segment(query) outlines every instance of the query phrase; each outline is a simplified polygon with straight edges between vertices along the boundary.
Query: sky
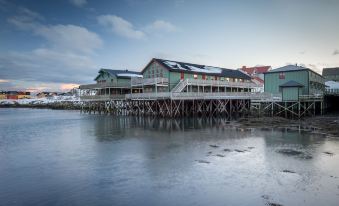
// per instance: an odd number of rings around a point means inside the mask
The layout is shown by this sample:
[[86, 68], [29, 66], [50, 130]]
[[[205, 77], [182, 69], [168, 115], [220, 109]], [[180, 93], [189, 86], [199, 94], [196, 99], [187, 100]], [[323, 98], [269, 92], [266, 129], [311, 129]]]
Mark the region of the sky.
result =
[[276, 68], [290, 64], [296, 64], [307, 67], [321, 74], [322, 68], [339, 66], [339, 0], [237, 0], [232, 1], [222, 0], [143, 0], [57, 0], [0, 0], [0, 90], [55, 91], [66, 91], [81, 84], [94, 83], [94, 79], [100, 68], [123, 69], [141, 71], [152, 58], [159, 58], [234, 69], [246, 66], [269, 65]]

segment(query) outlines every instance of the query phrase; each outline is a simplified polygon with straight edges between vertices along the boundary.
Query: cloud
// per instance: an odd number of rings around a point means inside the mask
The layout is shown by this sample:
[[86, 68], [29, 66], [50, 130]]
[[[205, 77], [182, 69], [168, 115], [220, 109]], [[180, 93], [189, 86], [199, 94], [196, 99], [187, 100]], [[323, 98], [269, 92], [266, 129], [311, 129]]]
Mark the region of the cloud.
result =
[[334, 49], [333, 55], [338, 55], [339, 54], [339, 50], [337, 48], [335, 51]]
[[87, 0], [69, 0], [72, 5], [73, 3], [73, 5], [78, 7], [82, 7], [87, 4]]
[[50, 43], [52, 47], [63, 50], [80, 52], [87, 53], [92, 53], [96, 49], [100, 48], [103, 43], [99, 36], [95, 33], [88, 30], [86, 28], [74, 25], [56, 25], [52, 26], [42, 26], [36, 29], [35, 30], [35, 34], [44, 37]]
[[90, 57], [71, 53], [60, 52], [48, 49], [43, 49], [39, 48], [29, 52], [18, 52], [7, 54], [2, 54], [0, 58], [0, 74], [3, 79], [12, 79], [28, 81], [50, 82], [57, 83], [83, 83], [91, 79], [93, 79], [97, 66]]
[[4, 79], [0, 79], [0, 83], [5, 83], [10, 82], [10, 80]]
[[144, 38], [145, 34], [141, 31], [134, 29], [134, 28], [133, 24], [122, 18], [114, 15], [102, 15], [97, 17], [98, 23], [109, 28], [111, 31], [121, 36], [133, 39], [140, 39]]
[[61, 90], [64, 91], [68, 91], [74, 88], [80, 87], [79, 86], [79, 84], [61, 84], [60, 87]]
[[[103, 42], [97, 34], [84, 27], [73, 25], [46, 25], [42, 23], [44, 18], [37, 13], [22, 8], [16, 15], [8, 19], [8, 22], [20, 29], [30, 32], [34, 35], [41, 37], [46, 41], [45, 47], [32, 49], [31, 51], [19, 52], [0, 52], [0, 75], [1, 79], [7, 79], [14, 80], [7, 84], [7, 88], [42, 88], [61, 89], [62, 84], [76, 84], [87, 83], [93, 80], [93, 76], [97, 73], [98, 66], [94, 61], [95, 51], [103, 46]], [[40, 85], [46, 85], [45, 87]]]
[[7, 19], [8, 22], [12, 24], [17, 28], [21, 30], [32, 30], [40, 26], [39, 20], [40, 21], [45, 19], [39, 14], [26, 8], [20, 7], [22, 8], [19, 8], [16, 15], [11, 17]]
[[177, 29], [172, 23], [165, 21], [161, 20], [157, 20], [155, 21], [146, 28], [149, 31], [158, 31], [173, 32], [177, 30]]

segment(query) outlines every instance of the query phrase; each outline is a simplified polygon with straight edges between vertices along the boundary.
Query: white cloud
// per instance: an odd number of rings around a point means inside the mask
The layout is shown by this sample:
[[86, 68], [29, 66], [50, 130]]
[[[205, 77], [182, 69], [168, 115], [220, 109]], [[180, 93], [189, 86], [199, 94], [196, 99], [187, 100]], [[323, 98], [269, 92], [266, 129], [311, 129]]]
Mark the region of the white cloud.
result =
[[16, 15], [11, 17], [7, 19], [8, 22], [14, 25], [19, 29], [24, 30], [32, 30], [36, 28], [41, 25], [39, 24], [41, 23], [37, 22], [44, 19], [41, 15], [26, 8], [20, 7], [22, 8], [19, 8]]
[[339, 54], [339, 50], [337, 48], [335, 51], [334, 49], [333, 55], [338, 55]]
[[78, 7], [82, 7], [87, 4], [87, 0], [70, 0], [70, 4], [71, 3], [76, 6]]
[[114, 15], [102, 15], [97, 17], [97, 19], [99, 23], [100, 24], [107, 27], [113, 32], [121, 36], [134, 39], [140, 39], [144, 38], [145, 34], [141, 31], [134, 29], [134, 28], [133, 24], [122, 18]]
[[51, 26], [42, 26], [36, 29], [35, 28], [35, 33], [47, 39], [50, 44], [55, 48], [61, 50], [73, 51], [85, 53], [92, 53], [96, 49], [100, 48], [103, 44], [101, 39], [97, 34], [86, 29], [86, 28], [74, 25], [55, 25]]
[[12, 79], [28, 81], [50, 82], [59, 83], [82, 83], [92, 79], [97, 69], [97, 65], [93, 62], [92, 58], [88, 56], [71, 53], [39, 48], [29, 52], [14, 52], [6, 54], [1, 54], [0, 63], [1, 77], [5, 79]]
[[[70, 84], [79, 83], [87, 83], [93, 80], [98, 68], [94, 61], [95, 51], [102, 46], [103, 43], [100, 37], [95, 33], [90, 31], [84, 27], [73, 25], [46, 25], [42, 23], [43, 17], [37, 13], [23, 9], [14, 16], [7, 20], [18, 28], [29, 32], [46, 40], [47, 44], [44, 48], [37, 48], [30, 51], [22, 52], [4, 52], [0, 53], [0, 73], [1, 79], [12, 79], [18, 82], [24, 82], [26, 87], [30, 85], [46, 83], [46, 85], [55, 86], [66, 83]], [[8, 85], [14, 88], [18, 83], [9, 82]]]
[[147, 25], [147, 30], [154, 31], [158, 31], [173, 32], [177, 30], [177, 29], [172, 23], [165, 21], [161, 20], [157, 20], [155, 21], [151, 24], [148, 27]]

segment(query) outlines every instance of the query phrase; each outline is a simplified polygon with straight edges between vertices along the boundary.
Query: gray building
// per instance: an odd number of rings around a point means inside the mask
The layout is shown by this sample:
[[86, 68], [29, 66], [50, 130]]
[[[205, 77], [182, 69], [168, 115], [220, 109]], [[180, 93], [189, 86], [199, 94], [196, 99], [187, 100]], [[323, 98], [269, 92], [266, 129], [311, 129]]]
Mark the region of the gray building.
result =
[[339, 67], [335, 67], [333, 68], [324, 68], [322, 74], [325, 79], [327, 80], [325, 81], [335, 81], [339, 82]]

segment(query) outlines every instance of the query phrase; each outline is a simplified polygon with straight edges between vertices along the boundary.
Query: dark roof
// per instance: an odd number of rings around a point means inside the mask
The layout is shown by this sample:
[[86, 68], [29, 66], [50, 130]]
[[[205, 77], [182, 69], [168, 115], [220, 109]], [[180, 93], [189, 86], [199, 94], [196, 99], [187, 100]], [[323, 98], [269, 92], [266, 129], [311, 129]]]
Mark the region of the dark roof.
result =
[[323, 77], [324, 76], [331, 75], [339, 75], [339, 67], [334, 67], [336, 68], [324, 68], [322, 72]]
[[[141, 73], [140, 72], [125, 70], [121, 70], [105, 69], [103, 68], [99, 70], [99, 73], [103, 71], [109, 73], [110, 75], [122, 78], [140, 77], [142, 77]], [[96, 80], [100, 74], [94, 79]]]
[[300, 66], [294, 65], [287, 65], [285, 66], [271, 70], [265, 73], [283, 72], [294, 71], [309, 70], [308, 68]]
[[157, 61], [159, 63], [170, 71], [174, 71], [178, 72], [207, 74], [210, 75], [226, 77], [233, 78], [239, 78], [246, 79], [250, 80], [251, 79], [248, 75], [243, 73], [243, 72], [236, 70], [217, 67], [203, 65], [188, 63], [169, 60], [161, 59], [154, 58], [145, 68], [153, 61]]
[[280, 85], [280, 87], [303, 87], [305, 86], [295, 81], [291, 80], [292, 81], [289, 81], [285, 83]]

